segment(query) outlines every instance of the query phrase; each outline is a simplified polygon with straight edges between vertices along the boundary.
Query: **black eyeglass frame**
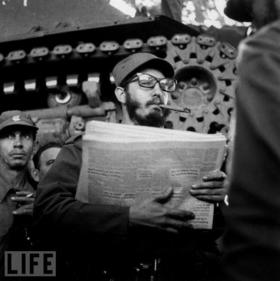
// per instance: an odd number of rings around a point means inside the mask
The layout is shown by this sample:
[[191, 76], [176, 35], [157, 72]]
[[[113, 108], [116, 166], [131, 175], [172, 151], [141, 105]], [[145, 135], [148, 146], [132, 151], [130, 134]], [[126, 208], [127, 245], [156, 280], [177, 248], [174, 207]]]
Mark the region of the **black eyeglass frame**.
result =
[[[168, 78], [164, 77], [165, 78], [160, 78], [160, 79], [148, 73], [143, 73], [139, 72], [134, 75], [124, 83], [125, 85], [124, 84], [125, 88], [129, 83], [137, 81], [139, 86], [144, 88], [153, 89], [158, 82], [159, 85], [161, 90], [170, 93], [175, 91], [176, 90], [177, 80], [176, 80], [172, 78]], [[140, 83], [140, 75], [145, 75], [149, 76], [153, 78], [155, 82], [153, 85], [149, 86], [145, 85]], [[161, 81], [163, 81], [164, 80], [172, 80], [174, 83], [174, 89], [170, 90], [168, 90], [162, 86]]]

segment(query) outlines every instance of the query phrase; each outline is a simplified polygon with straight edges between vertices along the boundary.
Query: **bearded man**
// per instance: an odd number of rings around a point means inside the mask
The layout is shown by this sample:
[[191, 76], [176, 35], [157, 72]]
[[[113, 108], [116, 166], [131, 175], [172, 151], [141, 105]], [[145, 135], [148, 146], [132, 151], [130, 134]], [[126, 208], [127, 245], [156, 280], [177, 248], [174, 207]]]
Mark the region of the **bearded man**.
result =
[[[103, 263], [110, 267], [109, 273], [101, 270], [104, 279], [112, 278], [114, 280], [136, 280], [142, 273], [147, 274], [152, 268], [145, 268], [145, 261], [150, 258], [150, 250], [156, 245], [162, 249], [175, 246], [177, 239], [187, 230], [191, 229], [191, 221], [194, 217], [193, 213], [175, 208], [169, 208], [165, 203], [171, 199], [173, 191], [171, 188], [161, 195], [144, 199], [140, 202], [134, 203], [131, 207], [87, 204], [77, 201], [75, 197], [82, 160], [82, 148], [81, 137], [77, 137], [64, 146], [52, 167], [39, 185], [38, 194], [35, 205], [35, 218], [38, 229], [47, 228], [48, 233], [52, 230], [52, 235], [70, 243], [72, 253], [74, 248], [83, 253], [83, 258], [77, 254], [75, 264], [80, 280], [103, 280], [97, 271], [102, 269]], [[173, 67], [166, 61], [148, 53], [136, 53], [125, 58], [116, 65], [112, 72], [116, 83], [115, 95], [122, 106], [123, 116], [122, 122], [126, 124], [162, 127], [167, 113], [161, 106], [167, 103], [168, 95], [175, 90], [176, 82], [173, 78], [174, 72]], [[198, 183], [192, 190], [192, 195], [200, 199], [213, 202], [219, 202], [223, 200], [225, 192], [221, 175], [210, 175], [203, 183]], [[180, 266], [175, 261], [180, 260], [181, 266], [180, 270], [170, 270], [166, 267], [162, 267], [166, 274], [161, 274], [161, 280], [180, 280], [192, 276], [191, 269], [186, 272], [184, 267], [187, 262], [184, 258], [177, 258], [184, 247], [180, 242], [175, 255], [177, 259], [169, 259], [175, 268]], [[197, 244], [186, 241], [187, 247], [195, 247]], [[140, 250], [144, 264], [139, 262]], [[159, 255], [159, 251], [154, 251], [155, 258]], [[189, 254], [188, 261], [192, 258]], [[139, 263], [134, 263], [137, 259]], [[71, 237], [70, 241], [66, 238]]]

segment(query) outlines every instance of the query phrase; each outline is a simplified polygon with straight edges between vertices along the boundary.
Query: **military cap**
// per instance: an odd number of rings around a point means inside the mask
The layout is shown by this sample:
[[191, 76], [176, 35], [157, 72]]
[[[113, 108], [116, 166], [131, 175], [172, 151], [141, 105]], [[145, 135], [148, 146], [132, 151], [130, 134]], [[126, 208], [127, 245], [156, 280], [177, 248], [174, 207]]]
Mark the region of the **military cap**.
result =
[[170, 78], [174, 76], [174, 70], [172, 66], [169, 62], [154, 55], [149, 53], [136, 53], [131, 55], [130, 55], [124, 59], [117, 63], [112, 72], [115, 82], [117, 86], [123, 86], [123, 84], [126, 80], [139, 71], [139, 69], [143, 69], [144, 67], [149, 68], [154, 68], [162, 72], [165, 76]]
[[13, 110], [15, 111], [9, 111], [3, 112], [0, 116], [0, 132], [9, 127], [15, 126], [19, 126], [26, 127], [32, 129], [36, 132], [38, 129], [38, 128], [32, 120], [30, 116], [24, 112], [17, 110]]

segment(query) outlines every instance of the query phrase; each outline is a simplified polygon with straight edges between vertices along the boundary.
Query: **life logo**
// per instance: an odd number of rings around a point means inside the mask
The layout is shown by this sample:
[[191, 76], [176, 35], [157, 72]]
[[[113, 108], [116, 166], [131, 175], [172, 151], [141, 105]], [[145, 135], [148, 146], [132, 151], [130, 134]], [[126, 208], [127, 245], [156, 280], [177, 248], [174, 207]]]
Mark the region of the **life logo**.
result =
[[52, 251], [5, 251], [5, 276], [8, 277], [52, 277], [56, 276], [56, 252]]

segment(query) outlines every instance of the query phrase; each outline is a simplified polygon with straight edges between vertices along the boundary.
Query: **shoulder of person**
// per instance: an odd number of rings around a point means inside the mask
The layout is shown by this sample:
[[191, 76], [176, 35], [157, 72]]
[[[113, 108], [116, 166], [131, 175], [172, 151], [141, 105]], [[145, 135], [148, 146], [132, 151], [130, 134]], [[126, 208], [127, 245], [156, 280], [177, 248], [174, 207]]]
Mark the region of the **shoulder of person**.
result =
[[65, 145], [74, 144], [78, 144], [82, 142], [82, 139], [83, 133], [82, 133], [72, 136], [65, 141]]

